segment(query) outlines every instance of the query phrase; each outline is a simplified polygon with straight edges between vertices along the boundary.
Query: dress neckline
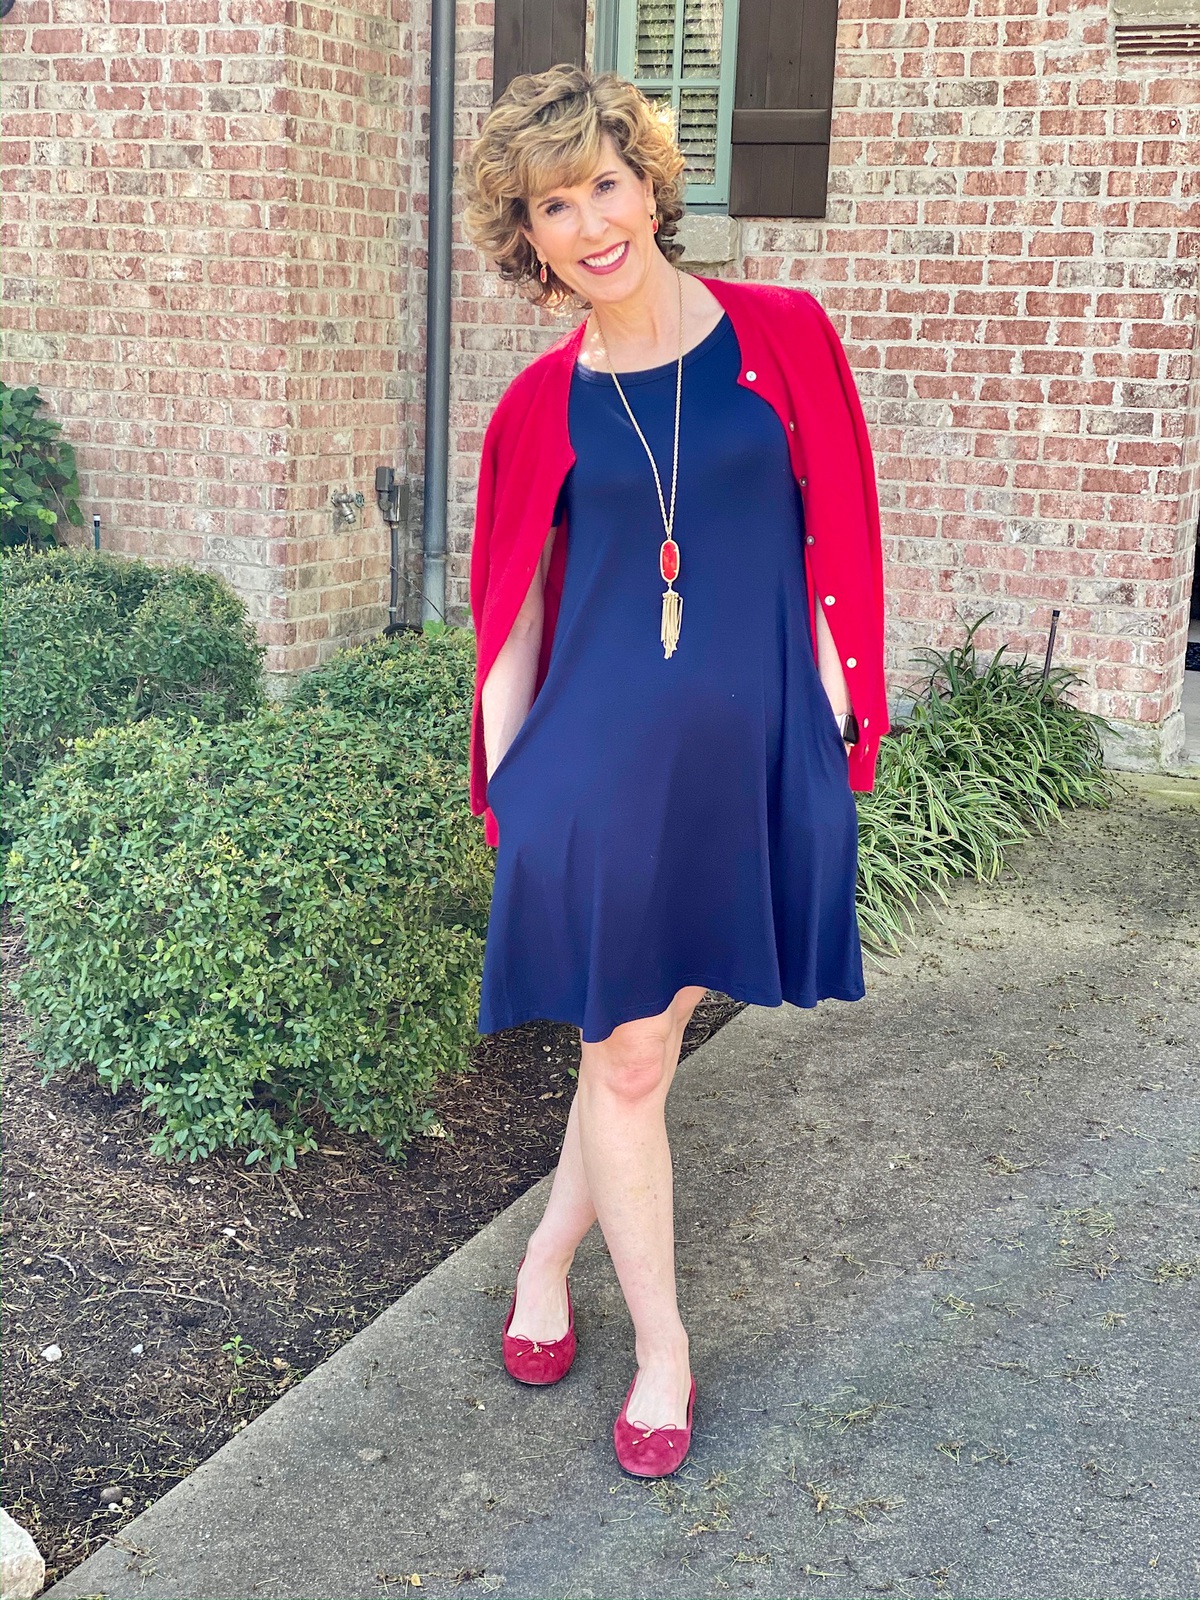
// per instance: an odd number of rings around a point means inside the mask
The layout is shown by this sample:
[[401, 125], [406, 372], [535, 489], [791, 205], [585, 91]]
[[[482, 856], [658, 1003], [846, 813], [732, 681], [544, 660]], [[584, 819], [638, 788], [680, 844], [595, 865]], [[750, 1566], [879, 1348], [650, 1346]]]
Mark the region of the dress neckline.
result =
[[[690, 363], [706, 354], [733, 327], [727, 312], [723, 309], [720, 319], [708, 333], [696, 344], [684, 352], [683, 364], [686, 368]], [[628, 372], [618, 369], [617, 375], [623, 386], [633, 383], [657, 381], [666, 375], [674, 375], [677, 361], [673, 359], [665, 363], [646, 369], [635, 369]], [[602, 370], [583, 365], [577, 359], [574, 365], [574, 375], [585, 381], [605, 383], [612, 387], [612, 374], [607, 369]]]

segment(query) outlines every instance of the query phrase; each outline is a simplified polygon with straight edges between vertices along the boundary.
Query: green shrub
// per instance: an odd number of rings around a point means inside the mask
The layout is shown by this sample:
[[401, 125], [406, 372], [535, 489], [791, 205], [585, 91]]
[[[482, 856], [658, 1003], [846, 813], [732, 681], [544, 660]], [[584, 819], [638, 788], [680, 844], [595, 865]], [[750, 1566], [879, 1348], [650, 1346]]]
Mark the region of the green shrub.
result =
[[73, 447], [61, 440], [61, 426], [53, 417], [38, 415], [44, 402], [36, 387], [14, 389], [0, 381], [0, 548], [23, 546], [31, 550], [55, 546], [60, 519], [76, 527], [84, 520], [78, 504], [79, 485]]
[[240, 717], [262, 705], [261, 666], [264, 653], [239, 597], [219, 578], [184, 567], [166, 568], [71, 546], [38, 553], [14, 550], [0, 562], [0, 598], [3, 608], [3, 648], [0, 676], [4, 808], [3, 841], [6, 846], [20, 827], [21, 797], [42, 765], [58, 758], [73, 738], [85, 736], [104, 725], [154, 716], [186, 724], [193, 717], [207, 724]]
[[466, 783], [475, 662], [475, 634], [469, 629], [428, 621], [421, 633], [403, 632], [388, 640], [379, 637], [361, 646], [340, 651], [325, 664], [296, 678], [287, 700], [294, 707], [325, 705], [348, 713], [369, 716], [386, 723], [397, 737], [442, 759], [461, 764]]
[[493, 860], [467, 804], [466, 745], [428, 751], [396, 714], [428, 685], [440, 685], [454, 717], [471, 704], [472, 635], [442, 640], [405, 639], [337, 657], [296, 696], [314, 703], [268, 708], [244, 722], [179, 731], [158, 719], [99, 731], [38, 780], [29, 798], [24, 835], [8, 857], [14, 907], [24, 919], [30, 963], [14, 982], [48, 1075], [88, 1066], [107, 1085], [132, 1084], [161, 1122], [154, 1153], [193, 1161], [223, 1147], [287, 1168], [316, 1142], [309, 1118], [317, 1105], [341, 1128], [368, 1133], [392, 1156], [429, 1121], [423, 1106], [435, 1078], [468, 1067], [474, 1042]]
[[859, 840], [858, 918], [863, 941], [882, 950], [898, 946], [921, 894], [929, 891], [945, 899], [945, 883], [963, 874], [989, 880], [1000, 872], [1007, 843], [1045, 829], [1064, 807], [1108, 805], [1111, 792], [1104, 774], [1100, 733], [1105, 719], [1074, 707], [1065, 696], [1079, 676], [1066, 667], [1052, 668], [1043, 684], [1040, 665], [1007, 656], [1002, 645], [984, 666], [974, 645], [974, 634], [989, 612], [969, 626], [964, 643], [951, 650], [917, 652], [932, 669], [909, 718], [881, 743], [875, 790], [858, 798]]

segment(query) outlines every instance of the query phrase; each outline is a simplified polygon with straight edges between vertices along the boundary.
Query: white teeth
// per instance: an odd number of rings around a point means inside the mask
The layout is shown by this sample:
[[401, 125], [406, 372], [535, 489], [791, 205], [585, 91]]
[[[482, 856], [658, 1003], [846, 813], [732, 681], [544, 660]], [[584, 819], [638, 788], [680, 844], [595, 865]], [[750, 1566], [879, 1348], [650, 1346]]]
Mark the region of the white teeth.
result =
[[625, 246], [622, 243], [603, 255], [584, 258], [585, 264], [596, 266], [608, 265], [618, 259]]

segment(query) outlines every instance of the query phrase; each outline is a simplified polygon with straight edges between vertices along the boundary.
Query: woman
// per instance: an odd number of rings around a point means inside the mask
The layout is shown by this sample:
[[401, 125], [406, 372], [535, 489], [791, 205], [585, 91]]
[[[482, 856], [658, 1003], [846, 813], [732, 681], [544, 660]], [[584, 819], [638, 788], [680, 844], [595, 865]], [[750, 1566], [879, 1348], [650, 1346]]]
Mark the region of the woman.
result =
[[485, 1034], [539, 1017], [575, 1023], [582, 1039], [578, 1083], [545, 1214], [527, 1243], [502, 1340], [507, 1371], [526, 1383], [556, 1382], [576, 1353], [567, 1275], [578, 1244], [598, 1218], [635, 1327], [636, 1371], [613, 1431], [622, 1468], [645, 1478], [675, 1471], [690, 1445], [695, 1389], [675, 1288], [671, 1160], [663, 1113], [688, 1018], [708, 987], [758, 1005], [861, 999], [864, 989], [854, 905], [857, 837], [853, 788], [870, 789], [879, 739], [888, 729], [882, 666], [882, 586], [875, 482], [862, 414], [838, 339], [819, 305], [805, 292], [691, 276], [676, 269], [684, 161], [662, 116], [623, 78], [561, 66], [515, 79], [492, 108], [465, 166], [468, 232], [508, 281], [531, 285], [535, 304], [589, 307], [586, 319], [518, 374], [485, 433], [470, 575], [478, 657], [471, 745], [471, 805], [498, 850], [478, 1030]]

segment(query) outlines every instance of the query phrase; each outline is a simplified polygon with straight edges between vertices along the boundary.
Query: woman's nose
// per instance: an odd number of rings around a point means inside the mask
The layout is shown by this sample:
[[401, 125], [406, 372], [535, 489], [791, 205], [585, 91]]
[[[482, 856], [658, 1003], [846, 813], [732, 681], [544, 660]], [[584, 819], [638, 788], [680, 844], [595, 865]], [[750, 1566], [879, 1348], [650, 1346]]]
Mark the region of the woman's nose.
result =
[[589, 202], [585, 202], [581, 207], [580, 214], [580, 233], [587, 238], [599, 237], [606, 231], [607, 225], [604, 215], [601, 211]]

